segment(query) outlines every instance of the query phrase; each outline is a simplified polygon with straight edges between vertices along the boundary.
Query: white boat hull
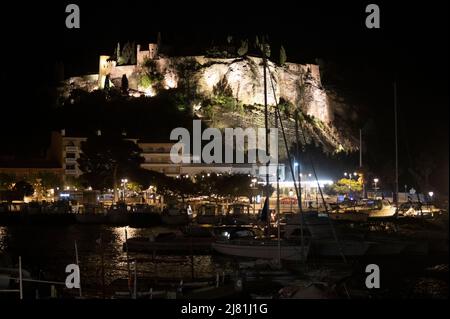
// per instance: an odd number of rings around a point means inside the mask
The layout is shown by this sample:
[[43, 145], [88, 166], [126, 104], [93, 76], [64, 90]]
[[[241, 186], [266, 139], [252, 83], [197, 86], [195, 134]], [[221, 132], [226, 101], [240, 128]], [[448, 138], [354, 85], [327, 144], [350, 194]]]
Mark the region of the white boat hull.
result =
[[225, 241], [223, 242], [216, 242], [212, 244], [213, 249], [222, 254], [239, 257], [243, 257], [263, 259], [278, 259], [279, 255], [282, 260], [302, 260], [302, 256], [307, 256], [309, 250], [308, 246], [304, 246], [304, 254], [302, 254], [302, 247], [299, 245], [290, 245], [282, 244], [279, 249], [276, 241], [266, 241], [250, 241], [247, 243], [240, 241], [236, 242], [230, 241]]

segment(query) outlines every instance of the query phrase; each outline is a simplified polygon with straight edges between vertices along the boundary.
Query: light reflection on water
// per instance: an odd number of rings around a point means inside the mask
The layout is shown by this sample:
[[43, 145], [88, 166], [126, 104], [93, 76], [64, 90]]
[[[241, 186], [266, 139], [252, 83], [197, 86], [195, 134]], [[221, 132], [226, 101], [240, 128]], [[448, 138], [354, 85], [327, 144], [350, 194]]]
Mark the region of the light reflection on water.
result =
[[[31, 272], [33, 276], [61, 282], [65, 280], [65, 267], [71, 263], [75, 263], [75, 240], [77, 243], [80, 265], [82, 286], [86, 287], [85, 291], [101, 290], [102, 275], [102, 251], [103, 253], [106, 286], [118, 278], [126, 278], [128, 274], [127, 261], [127, 256], [123, 249], [123, 244], [125, 240], [125, 227], [116, 227], [93, 225], [49, 226], [14, 226], [0, 227], [0, 252], [6, 252], [14, 261], [18, 260], [18, 256], [22, 256], [23, 267]], [[137, 275], [141, 278], [191, 278], [192, 272], [191, 260], [189, 256], [157, 256], [153, 260], [151, 255], [147, 254], [129, 252], [130, 261], [137, 260]], [[218, 268], [218, 264], [214, 257], [207, 255], [205, 256], [194, 256], [194, 274], [196, 278], [213, 277], [217, 271], [222, 271], [222, 267]], [[147, 236], [169, 230], [159, 227], [140, 229], [127, 227], [128, 238], [136, 236]]]

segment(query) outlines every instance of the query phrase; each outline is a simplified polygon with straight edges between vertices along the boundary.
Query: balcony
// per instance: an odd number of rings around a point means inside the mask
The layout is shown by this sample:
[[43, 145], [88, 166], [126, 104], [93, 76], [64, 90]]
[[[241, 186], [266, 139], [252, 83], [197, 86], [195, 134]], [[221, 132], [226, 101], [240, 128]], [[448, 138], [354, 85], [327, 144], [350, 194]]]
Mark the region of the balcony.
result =
[[77, 159], [75, 158], [66, 158], [65, 161], [65, 163], [70, 164], [75, 164], [77, 163]]
[[78, 173], [76, 169], [66, 169], [65, 172], [66, 175], [77, 175]]
[[78, 147], [76, 146], [66, 146], [65, 149], [66, 152], [78, 152]]

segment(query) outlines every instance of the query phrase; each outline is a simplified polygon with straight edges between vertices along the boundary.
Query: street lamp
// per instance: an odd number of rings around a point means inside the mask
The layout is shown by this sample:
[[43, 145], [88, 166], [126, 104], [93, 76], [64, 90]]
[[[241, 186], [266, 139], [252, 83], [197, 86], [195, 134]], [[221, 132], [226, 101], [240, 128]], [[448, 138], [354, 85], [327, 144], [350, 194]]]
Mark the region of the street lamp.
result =
[[348, 175], [347, 172], [344, 172], [344, 176], [347, 176]]
[[374, 184], [375, 198], [376, 196], [377, 188], [377, 184], [379, 181], [379, 179], [378, 178], [374, 178], [373, 180]]
[[[256, 212], [256, 196], [254, 192], [253, 194], [253, 214], [257, 213]], [[251, 183], [252, 181], [252, 187], [254, 191], [257, 189], [256, 186], [257, 180], [256, 178], [252, 178]]]
[[124, 178], [125, 179], [121, 179], [123, 190], [123, 195], [122, 193], [124, 203], [125, 201], [125, 196], [126, 184], [128, 181], [128, 179]]
[[432, 191], [431, 190], [428, 194], [430, 198], [430, 202], [431, 202], [434, 195], [434, 192]]

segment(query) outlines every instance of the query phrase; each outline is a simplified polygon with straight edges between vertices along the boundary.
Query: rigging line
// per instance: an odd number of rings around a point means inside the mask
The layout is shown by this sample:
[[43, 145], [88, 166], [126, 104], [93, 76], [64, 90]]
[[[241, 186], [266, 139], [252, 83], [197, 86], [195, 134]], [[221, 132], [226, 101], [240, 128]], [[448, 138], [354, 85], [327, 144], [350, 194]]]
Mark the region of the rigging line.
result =
[[[314, 164], [313, 163], [312, 158], [308, 152], [307, 155], [310, 162], [317, 184], [325, 209], [325, 211], [328, 216], [328, 221], [331, 228], [334, 239], [338, 246], [341, 255], [345, 264], [347, 261], [343, 252], [342, 247], [338, 238], [336, 232], [332, 223], [329, 217], [328, 209], [326, 203], [324, 199], [323, 193], [319, 183]], [[269, 67], [269, 73], [276, 106], [276, 111], [280, 120], [281, 125], [287, 153], [288, 155], [291, 171], [293, 176], [295, 189], [296, 189], [297, 197], [299, 200], [299, 192], [296, 186], [292, 165], [285, 136], [284, 127], [281, 118], [276, 97], [275, 89], [273, 83], [274, 79]], [[300, 125], [300, 131], [302, 135], [304, 141], [304, 145], [306, 145], [306, 140], [305, 136], [303, 132], [303, 128], [300, 121], [298, 121]], [[301, 214], [301, 233], [303, 230], [303, 214]], [[301, 203], [299, 206], [301, 212]], [[298, 112], [296, 115], [298, 116]]]
[[[304, 228], [304, 218], [301, 203], [301, 199], [299, 190], [296, 182], [294, 170], [292, 165], [292, 161], [288, 146], [283, 123], [281, 119], [281, 115], [279, 109], [275, 91], [273, 83], [272, 74], [269, 67], [268, 69], [269, 73], [275, 102], [275, 111], [279, 120], [282, 131], [283, 138], [288, 158], [290, 170], [292, 175], [293, 180], [297, 198], [300, 216], [300, 224], [302, 255], [302, 261], [306, 260], [305, 259], [304, 250], [305, 245], [304, 244], [304, 236], [303, 232]], [[301, 185], [298, 186], [301, 187]]]
[[[310, 162], [310, 164], [312, 168], [314, 176], [316, 180], [318, 189], [320, 193], [321, 198], [324, 205], [325, 211], [328, 217], [328, 221], [331, 228], [334, 239], [336, 242], [338, 246], [341, 256], [343, 259], [344, 263], [348, 263], [347, 262], [344, 252], [343, 254], [342, 246], [339, 240], [333, 224], [329, 216], [327, 205], [325, 201], [322, 189], [319, 182], [314, 164], [312, 160], [312, 158], [308, 152], [307, 156]], [[300, 131], [302, 135], [304, 142], [305, 143], [306, 143], [306, 139], [304, 134], [303, 132], [303, 128], [301, 122], [299, 121], [301, 127]]]

